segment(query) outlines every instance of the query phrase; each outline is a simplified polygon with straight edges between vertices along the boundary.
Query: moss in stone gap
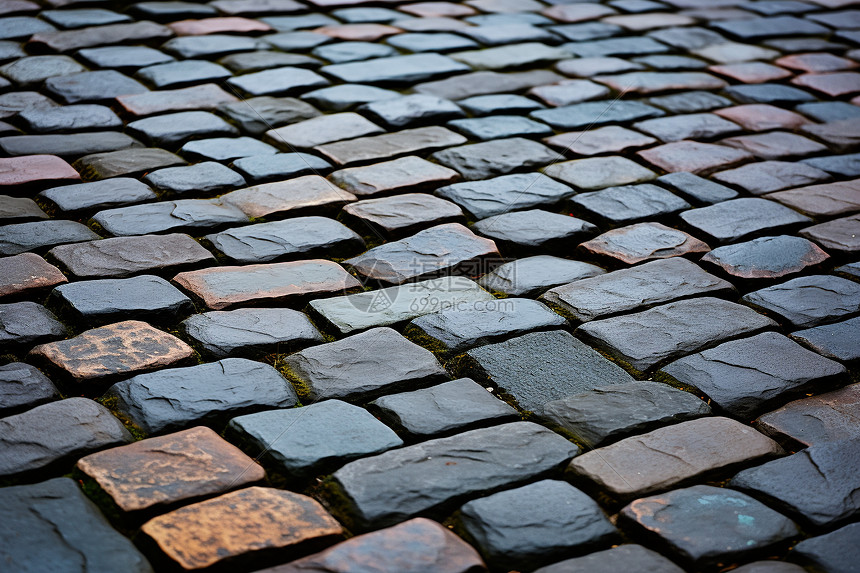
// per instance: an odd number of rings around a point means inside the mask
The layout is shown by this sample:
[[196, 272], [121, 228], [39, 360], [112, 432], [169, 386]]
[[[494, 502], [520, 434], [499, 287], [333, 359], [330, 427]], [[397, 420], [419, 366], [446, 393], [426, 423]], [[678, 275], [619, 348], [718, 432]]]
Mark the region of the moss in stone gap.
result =
[[132, 436], [136, 442], [148, 437], [148, 434], [130, 420], [118, 407], [119, 399], [117, 396], [105, 394], [95, 400], [106, 407], [116, 418], [120, 420]]

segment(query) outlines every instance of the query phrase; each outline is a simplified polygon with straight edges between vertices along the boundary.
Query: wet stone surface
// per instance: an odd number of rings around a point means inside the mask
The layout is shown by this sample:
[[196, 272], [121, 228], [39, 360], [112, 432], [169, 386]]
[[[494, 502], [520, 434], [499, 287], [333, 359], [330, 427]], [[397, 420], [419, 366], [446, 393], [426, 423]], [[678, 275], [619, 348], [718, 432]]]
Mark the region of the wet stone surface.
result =
[[593, 255], [613, 258], [627, 264], [635, 264], [646, 261], [708, 252], [709, 248], [705, 243], [688, 234], [657, 223], [641, 223], [609, 231], [581, 244], [580, 248]]
[[[70, 571], [94, 571], [100, 568], [120, 568], [131, 573], [151, 573], [153, 569], [147, 560], [130, 541], [112, 528], [104, 517], [79, 489], [73, 480], [66, 478], [56, 478], [36, 484], [3, 488], [0, 494], [2, 501], [2, 521], [9, 534], [15, 532], [17, 543], [5, 546], [1, 555], [10, 568], [21, 570], [49, 567]], [[66, 520], [67, 515], [75, 515], [75, 521]]]
[[368, 199], [347, 205], [343, 208], [343, 213], [376, 229], [390, 236], [402, 236], [426, 226], [453, 221], [457, 221], [463, 219], [463, 211], [454, 203], [423, 193], [407, 193], [396, 196], [376, 199]]
[[0, 348], [6, 350], [20, 348], [26, 345], [30, 346], [64, 337], [68, 333], [66, 329], [48, 309], [34, 302], [25, 301], [11, 304], [0, 304]]
[[806, 446], [855, 438], [860, 434], [856, 426], [857, 417], [860, 412], [860, 387], [855, 383], [841, 389], [793, 401], [780, 408], [759, 417], [755, 425], [760, 431], [781, 441], [789, 443], [798, 443]]
[[680, 216], [689, 226], [721, 243], [734, 242], [758, 233], [773, 232], [798, 226], [810, 222], [808, 218], [788, 208], [773, 202], [758, 198], [740, 198], [684, 212]]
[[472, 230], [481, 235], [492, 239], [504, 252], [561, 251], [569, 251], [583, 238], [593, 235], [597, 232], [597, 227], [589, 222], [573, 217], [535, 209], [506, 213], [486, 218], [472, 225]]
[[665, 366], [661, 372], [685, 387], [693, 388], [709, 397], [715, 407], [742, 420], [751, 420], [764, 411], [795, 397], [834, 386], [845, 379], [847, 372], [844, 366], [804, 348], [782, 335], [770, 331], [752, 337], [726, 342], [718, 346], [680, 359]]
[[[327, 473], [351, 460], [379, 453], [403, 445], [402, 441], [394, 432], [363, 409], [339, 400], [326, 400], [299, 408], [287, 410], [276, 410], [237, 417], [231, 420], [225, 432], [252, 455], [261, 456], [260, 460], [269, 470], [282, 476], [291, 483], [301, 483], [317, 475]], [[287, 434], [282, 431], [285, 427], [291, 428]]]
[[370, 403], [369, 407], [382, 420], [400, 433], [413, 439], [436, 437], [483, 426], [488, 426], [516, 420], [519, 416], [516, 410], [497, 398], [471, 379], [461, 378], [424, 389], [385, 396]]
[[549, 421], [551, 425], [570, 435], [585, 446], [592, 448], [632, 435], [660, 427], [709, 415], [711, 410], [707, 404], [692, 394], [659, 383], [638, 381], [603, 387], [549, 402], [544, 405], [541, 417]]
[[745, 494], [728, 489], [699, 485], [661, 495], [636, 500], [621, 511], [621, 519], [636, 530], [658, 538], [667, 545], [686, 562], [700, 565], [717, 564], [765, 552], [771, 547], [799, 535], [799, 528], [791, 520]]
[[50, 380], [36, 368], [28, 364], [17, 362], [11, 362], [0, 367], [0, 409], [0, 416], [13, 414], [60, 398], [58, 390]]
[[776, 279], [801, 272], [807, 268], [819, 265], [828, 259], [828, 255], [813, 243], [803, 238], [781, 235], [774, 237], [763, 237], [746, 242], [719, 247], [702, 257], [701, 262], [718, 268], [728, 275], [742, 279]]
[[268, 408], [289, 407], [296, 405], [296, 394], [288, 382], [270, 365], [241, 358], [227, 358], [217, 362], [184, 368], [166, 369], [151, 373], [138, 375], [113, 385], [105, 395], [114, 409], [147, 434], [164, 433], [201, 423], [222, 424], [231, 417]]
[[551, 206], [576, 193], [571, 188], [544, 175], [535, 173], [505, 175], [482, 181], [457, 183], [437, 189], [435, 193], [439, 196], [453, 201], [477, 219], [482, 219], [516, 210], [544, 205]]
[[[494, 494], [465, 504], [459, 510], [459, 525], [476, 544], [490, 567], [532, 567], [557, 560], [589, 548], [604, 546], [616, 539], [617, 532], [594, 500], [564, 481], [544, 480], [526, 486]], [[515, 542], [511, 543], [511, 534], [515, 534]]]
[[844, 278], [827, 275], [814, 275], [794, 279], [750, 293], [743, 297], [743, 301], [765, 311], [797, 327], [806, 328], [835, 321], [855, 313], [860, 309], [860, 285]]
[[499, 343], [483, 346], [469, 351], [456, 361], [457, 373], [493, 387], [514, 399], [522, 409], [538, 413], [547, 402], [607, 385], [631, 382], [632, 378], [622, 369], [566, 332], [558, 330], [528, 334]]
[[585, 556], [566, 560], [538, 569], [535, 573], [607, 573], [629, 569], [634, 570], [638, 567], [662, 571], [669, 573], [678, 573], [682, 570], [670, 560], [653, 551], [639, 545], [629, 544], [624, 544], [611, 549], [595, 552]]

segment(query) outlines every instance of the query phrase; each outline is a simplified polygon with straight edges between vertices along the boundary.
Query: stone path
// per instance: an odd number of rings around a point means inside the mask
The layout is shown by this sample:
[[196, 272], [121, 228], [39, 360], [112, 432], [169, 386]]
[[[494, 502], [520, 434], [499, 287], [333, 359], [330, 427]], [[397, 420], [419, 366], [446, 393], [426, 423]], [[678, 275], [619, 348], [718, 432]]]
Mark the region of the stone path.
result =
[[860, 562], [860, 16], [860, 0], [214, 0], [210, 1], [0, 0], [0, 572], [507, 573], [638, 572], [855, 573]]

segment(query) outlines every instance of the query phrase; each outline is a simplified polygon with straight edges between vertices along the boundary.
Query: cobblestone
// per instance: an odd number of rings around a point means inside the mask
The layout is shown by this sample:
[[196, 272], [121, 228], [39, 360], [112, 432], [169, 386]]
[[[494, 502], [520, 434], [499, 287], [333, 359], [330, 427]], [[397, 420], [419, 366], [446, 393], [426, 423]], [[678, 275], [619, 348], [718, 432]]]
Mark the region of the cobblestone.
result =
[[[465, 0], [458, 2], [338, 0], [229, 0], [119, 3], [115, 0], [5, 0], [0, 5], [0, 420], [3, 425], [0, 487], [0, 561], [11, 571], [146, 571], [196, 570], [439, 573], [602, 571], [853, 571], [855, 452], [858, 424], [860, 196], [860, 16], [850, 0]], [[93, 445], [76, 430], [75, 402], [94, 408], [123, 439]], [[562, 470], [580, 447], [596, 449], [573, 459], [598, 465], [605, 482]], [[621, 507], [654, 494], [661, 504], [656, 524]], [[230, 420], [268, 420], [257, 438], [227, 428]], [[293, 471], [273, 457], [275, 451], [319, 461]], [[125, 403], [111, 391], [132, 383], [146, 391]], [[751, 471], [745, 499], [727, 477]], [[92, 476], [82, 471], [83, 458], [108, 460]], [[803, 528], [781, 531], [776, 511]], [[227, 450], [234, 461], [226, 474], [217, 469]], [[45, 464], [14, 452], [46, 453]], [[108, 482], [130, 488], [113, 499]]]

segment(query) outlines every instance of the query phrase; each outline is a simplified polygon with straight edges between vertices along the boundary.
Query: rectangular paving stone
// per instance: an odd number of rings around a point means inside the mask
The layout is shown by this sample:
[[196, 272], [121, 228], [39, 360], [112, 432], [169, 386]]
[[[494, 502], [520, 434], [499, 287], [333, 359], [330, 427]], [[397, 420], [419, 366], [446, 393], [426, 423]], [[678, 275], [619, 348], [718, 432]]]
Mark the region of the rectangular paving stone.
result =
[[106, 102], [120, 95], [140, 93], [149, 91], [143, 84], [115, 70], [101, 70], [63, 76], [57, 76], [46, 80], [45, 89], [53, 96], [68, 104]]
[[205, 84], [174, 90], [164, 90], [117, 97], [117, 102], [128, 112], [137, 117], [166, 112], [188, 111], [195, 110], [212, 110], [226, 103], [237, 102], [238, 98], [224, 90], [216, 84]]
[[547, 144], [564, 152], [571, 151], [579, 155], [591, 156], [609, 152], [621, 152], [628, 149], [644, 147], [656, 142], [656, 139], [628, 129], [617, 126], [607, 126], [591, 130], [568, 132], [549, 137], [542, 140]]
[[225, 562], [246, 568], [256, 565], [269, 565], [300, 556], [340, 540], [343, 535], [343, 528], [317, 501], [300, 494], [265, 487], [250, 487], [209, 500], [193, 504], [152, 519], [142, 526], [141, 532], [154, 543], [174, 567], [180, 567], [186, 570], [198, 570]]
[[125, 134], [107, 131], [88, 133], [35, 135], [16, 135], [0, 138], [0, 146], [9, 156], [36, 155], [54, 155], [70, 159], [92, 154], [141, 147], [141, 143], [135, 139]]
[[843, 569], [850, 570], [856, 562], [857, 554], [853, 540], [860, 528], [855, 524], [850, 524], [827, 534], [805, 540], [798, 543], [795, 550], [798, 557], [801, 562], [833, 570]]
[[40, 134], [62, 132], [103, 130], [123, 127], [122, 121], [109, 107], [91, 104], [82, 104], [53, 107], [40, 107], [25, 109], [16, 115], [27, 132]]
[[174, 148], [192, 138], [228, 136], [235, 136], [239, 134], [237, 129], [212, 113], [204, 111], [188, 111], [136, 120], [126, 125], [129, 131], [154, 145], [159, 145]]
[[459, 183], [438, 188], [434, 193], [438, 196], [443, 197], [452, 201], [467, 211], [477, 220], [505, 213], [509, 211], [541, 206], [550, 207], [575, 194], [573, 189], [542, 174], [535, 173], [505, 175], [482, 181], [474, 181]]
[[247, 183], [243, 177], [231, 169], [219, 163], [212, 161], [204, 161], [190, 166], [172, 167], [158, 170], [147, 174], [143, 178], [146, 183], [163, 192], [170, 194], [199, 193], [214, 194], [232, 190], [243, 186]]
[[801, 230], [800, 235], [814, 241], [830, 251], [850, 255], [860, 251], [860, 236], [857, 232], [860, 221], [860, 214], [850, 216], [811, 226]]
[[65, 326], [46, 308], [40, 304], [29, 301], [22, 301], [16, 303], [0, 304], [0, 348], [4, 351], [10, 351], [65, 337], [67, 333]]
[[408, 340], [391, 328], [380, 327], [333, 342], [312, 347], [288, 356], [285, 360], [288, 376], [297, 386], [303, 399], [315, 401], [322, 399], [335, 398], [353, 401], [364, 401], [389, 392], [419, 388], [449, 379], [447, 374], [433, 354]]
[[860, 333], [860, 318], [852, 318], [842, 322], [814, 327], [810, 329], [795, 331], [791, 336], [796, 340], [804, 344], [824, 356], [842, 361], [854, 361], [860, 359], [860, 345], [857, 344]]
[[627, 438], [616, 443], [583, 454], [574, 459], [566, 470], [575, 483], [588, 481], [622, 501], [676, 487], [708, 476], [723, 474], [735, 468], [782, 454], [783, 450], [776, 442], [737, 421], [721, 417], [705, 417], [657, 429], [648, 433]]
[[58, 268], [48, 263], [41, 257], [33, 253], [23, 253], [10, 257], [0, 257], [0, 297], [6, 297], [25, 293], [36, 290], [46, 289], [69, 281]]
[[494, 388], [499, 394], [516, 402], [520, 408], [528, 412], [539, 413], [547, 402], [600, 387], [631, 382], [632, 378], [622, 369], [563, 330], [554, 330], [527, 334], [498, 343], [482, 346], [468, 351], [454, 362], [453, 368], [458, 375], [469, 377]]
[[312, 209], [321, 210], [339, 209], [343, 204], [357, 200], [356, 196], [349, 192], [340, 188], [318, 175], [309, 175], [288, 180], [252, 186], [225, 194], [219, 199], [226, 204], [232, 205], [244, 212], [247, 216], [255, 218], [266, 217], [280, 217], [289, 216]]
[[500, 257], [495, 244], [492, 240], [479, 237], [460, 223], [447, 223], [423, 230], [410, 237], [375, 247], [362, 254], [344, 261], [344, 263], [363, 276], [386, 283], [397, 284], [441, 274], [475, 274], [476, 267], [480, 267], [485, 260]]
[[[689, 203], [661, 187], [649, 183], [640, 185], [614, 186], [587, 193], [581, 193], [571, 199], [570, 205], [582, 212], [584, 216], [594, 220], [600, 219], [613, 226], [623, 225], [653, 218], [664, 218], [690, 207]], [[581, 169], [588, 166], [578, 166], [577, 173], [573, 177], [582, 177]], [[621, 173], [621, 178], [628, 175]]]
[[426, 193], [406, 193], [398, 195], [374, 199], [368, 199], [344, 206], [342, 213], [347, 221], [360, 221], [387, 236], [397, 238], [411, 234], [424, 227], [448, 222], [461, 221], [465, 218], [462, 211], [456, 204]]
[[130, 423], [145, 433], [152, 434], [178, 430], [197, 424], [222, 424], [232, 417], [272, 408], [288, 408], [297, 404], [296, 393], [285, 378], [269, 364], [239, 358], [227, 358], [217, 362], [182, 368], [163, 369], [156, 372], [134, 376], [111, 386], [102, 399]]
[[711, 139], [719, 136], [740, 132], [741, 128], [730, 121], [726, 120], [715, 114], [709, 113], [701, 113], [697, 114], [688, 114], [652, 119], [634, 124], [635, 128], [658, 138], [665, 143], [687, 139]]
[[310, 104], [294, 98], [262, 96], [233, 103], [226, 103], [218, 106], [218, 111], [238, 124], [242, 130], [258, 137], [271, 129], [320, 116], [320, 112]]
[[481, 71], [457, 76], [447, 79], [427, 82], [418, 84], [413, 87], [414, 92], [434, 95], [452, 100], [459, 100], [471, 97], [509, 92], [518, 92], [540, 85], [552, 84], [566, 78], [548, 70], [533, 70], [529, 71], [506, 73], [502, 73], [487, 71]]
[[531, 112], [530, 117], [545, 122], [557, 129], [568, 130], [593, 127], [610, 123], [615, 124], [663, 116], [665, 113], [659, 109], [638, 101], [616, 100], [618, 101], [609, 101], [587, 102], [567, 106]]
[[286, 126], [270, 130], [265, 133], [264, 139], [272, 144], [288, 151], [293, 151], [293, 147], [304, 148], [310, 148], [344, 139], [348, 139], [384, 133], [382, 128], [358, 114], [353, 112], [340, 113], [308, 118], [303, 121], [293, 122]]
[[518, 420], [519, 414], [515, 409], [493, 395], [471, 379], [461, 378], [425, 389], [384, 396], [370, 403], [369, 407], [382, 420], [400, 432], [414, 439], [437, 437], [480, 427]]
[[107, 520], [71, 478], [55, 478], [37, 484], [5, 487], [0, 492], [0, 519], [4, 526], [4, 534], [15, 537], [15, 543], [6, 543], [1, 554], [7, 568], [13, 571], [37, 570], [49, 567], [69, 571], [87, 569], [121, 570], [130, 573], [152, 573], [152, 567], [131, 541], [111, 527]]
[[378, 58], [368, 62], [354, 62], [325, 66], [321, 68], [321, 72], [332, 76], [344, 82], [370, 84], [385, 84], [396, 83], [400, 84], [420, 82], [458, 73], [471, 71], [469, 67], [446, 56], [435, 54], [413, 54], [413, 55]]
[[[800, 529], [794, 522], [750, 496], [729, 489], [705, 485], [698, 485], [676, 490], [664, 494], [636, 500], [621, 510], [619, 521], [633, 531], [667, 547], [675, 559], [696, 568], [718, 567], [729, 560], [750, 560], [763, 553], [777, 551], [780, 546], [800, 535]], [[754, 529], [748, 526], [749, 521], [755, 523]]]
[[691, 393], [682, 391], [665, 384], [648, 381], [637, 381], [608, 386], [554, 400], [545, 404], [540, 416], [554, 428], [590, 448], [594, 448], [630, 435], [637, 434], [664, 426], [709, 415], [712, 411], [707, 404]]
[[80, 459], [75, 467], [96, 483], [122, 512], [138, 512], [168, 507], [177, 503], [224, 493], [229, 490], [262, 481], [265, 477], [265, 471], [249, 457], [207, 427], [197, 427], [160, 437], [151, 438], [88, 455]]
[[[473, 496], [515, 486], [536, 478], [547, 476], [559, 468], [578, 452], [578, 448], [563, 438], [540, 426], [529, 422], [516, 422], [492, 428], [473, 430], [452, 437], [436, 439], [349, 463], [334, 474], [332, 484], [346, 503], [339, 514], [353, 530], [365, 530], [388, 525], [417, 514], [438, 514]], [[476, 449], [487, 452], [479, 457], [470, 452]]]
[[565, 59], [570, 57], [570, 53], [564, 49], [537, 42], [527, 42], [504, 46], [487, 48], [480, 50], [457, 52], [450, 55], [453, 59], [463, 63], [475, 70], [500, 70], [509, 68], [528, 67], [537, 67], [538, 65]]
[[[437, 573], [465, 573], [485, 567], [477, 551], [442, 525], [425, 518], [415, 518], [391, 527], [354, 537], [321, 552], [265, 571], [265, 573], [294, 573], [316, 569], [320, 571], [336, 571], [342, 563], [362, 563], [370, 559], [380, 573], [405, 573], [416, 567], [426, 565]], [[385, 554], [385, 563], [378, 561], [376, 555]]]
[[594, 256], [617, 260], [627, 264], [637, 264], [644, 261], [690, 255], [696, 253], [708, 252], [709, 248], [705, 243], [683, 232], [658, 223], [641, 223], [619, 228], [613, 229], [579, 245], [580, 249]]
[[728, 86], [728, 82], [704, 72], [690, 71], [664, 72], [634, 71], [629, 73], [595, 77], [595, 81], [602, 83], [617, 91], [624, 91], [646, 95], [675, 90], [718, 90]]
[[610, 157], [588, 158], [554, 163], [543, 170], [545, 174], [569, 184], [579, 189], [594, 190], [606, 187], [636, 183], [641, 183], [656, 178], [656, 173], [626, 158], [619, 156], [608, 156]]
[[7, 195], [0, 195], [0, 220], [3, 224], [10, 223], [16, 223], [36, 220], [47, 219], [48, 215], [31, 199], [27, 198], [12, 197]]
[[39, 250], [62, 244], [90, 241], [101, 238], [85, 225], [74, 221], [62, 220], [46, 220], [40, 221], [0, 226], [0, 255], [15, 255], [23, 252]]
[[152, 148], [132, 148], [117, 151], [87, 155], [77, 160], [74, 164], [75, 169], [79, 170], [85, 180], [96, 180], [122, 176], [132, 176], [156, 169], [187, 164], [182, 158], [164, 149]]
[[841, 277], [829, 275], [812, 275], [797, 278], [752, 292], [743, 297], [742, 301], [773, 315], [796, 327], [807, 328], [837, 321], [860, 311], [860, 284]]
[[162, 278], [151, 275], [141, 275], [133, 278], [115, 279], [105, 279], [90, 281], [78, 281], [57, 287], [52, 292], [48, 301], [62, 313], [75, 318], [76, 323], [95, 325], [109, 323], [124, 318], [132, 318], [160, 323], [171, 323], [195, 311], [193, 303], [177, 289]]
[[335, 256], [360, 252], [366, 248], [363, 239], [353, 231], [337, 221], [323, 217], [296, 217], [284, 221], [263, 223], [230, 229], [206, 237], [208, 241], [230, 260], [236, 262], [262, 263], [285, 258], [320, 256]]
[[[715, 174], [714, 178], [724, 183], [736, 186], [754, 195], [758, 195], [795, 187], [801, 187], [827, 180], [831, 178], [829, 174], [808, 164], [801, 162], [777, 161], [762, 161], [745, 165], [738, 168], [720, 172]], [[814, 199], [805, 204], [814, 204]], [[835, 192], [840, 187], [834, 187]], [[777, 200], [777, 197], [768, 197]], [[823, 191], [828, 188], [824, 186]]]
[[239, 76], [228, 80], [228, 84], [251, 96], [282, 95], [288, 95], [314, 88], [329, 86], [328, 80], [313, 71], [295, 67], [277, 68]]
[[[330, 472], [347, 462], [362, 457], [380, 453], [404, 444], [394, 431], [378, 420], [366, 410], [339, 400], [325, 400], [320, 402], [289, 410], [274, 410], [241, 416], [231, 420], [226, 431], [231, 440], [240, 445], [248, 452], [258, 456], [267, 468], [294, 484], [300, 484], [315, 476]], [[284, 432], [283, 428], [289, 428], [289, 432]]]
[[222, 202], [217, 199], [181, 199], [174, 201], [167, 201], [122, 207], [100, 211], [93, 216], [92, 220], [100, 225], [103, 230], [113, 236], [122, 236], [139, 235], [187, 229], [210, 229], [229, 224], [249, 223], [249, 217], [238, 208], [231, 204]]
[[82, 455], [105, 448], [131, 442], [132, 438], [121, 422], [117, 419], [103, 406], [87, 398], [74, 397], [42, 405], [22, 413], [0, 419], [0, 477], [23, 477], [26, 473], [40, 472], [43, 477], [46, 473], [55, 471], [64, 464]]
[[334, 184], [347, 191], [349, 196], [372, 196], [377, 194], [419, 190], [442, 184], [450, 183], [459, 179], [459, 174], [452, 169], [435, 164], [419, 157], [410, 155], [401, 158], [365, 166], [342, 169], [331, 174], [328, 179]]
[[542, 144], [523, 138], [507, 138], [450, 148], [432, 154], [429, 158], [456, 170], [467, 180], [485, 179], [490, 177], [507, 174], [517, 170], [539, 167], [557, 160], [559, 155]]
[[479, 304], [494, 300], [493, 296], [468, 278], [456, 276], [446, 276], [438, 278], [344, 296], [312, 300], [309, 307], [327, 326], [342, 334], [346, 334], [378, 326], [389, 326], [408, 321], [419, 316], [465, 305]]
[[748, 281], [762, 282], [763, 280], [780, 278], [799, 273], [810, 267], [815, 267], [827, 260], [829, 256], [812, 242], [800, 237], [781, 235], [773, 237], [763, 237], [740, 243], [719, 247], [702, 257], [701, 262], [719, 269], [729, 276]]
[[279, 153], [274, 155], [264, 156], [254, 156], [241, 158], [233, 162], [232, 167], [238, 171], [252, 183], [259, 183], [284, 180], [307, 174], [322, 174], [330, 171], [334, 168], [329, 162], [314, 155], [303, 153]]
[[776, 201], [814, 217], [820, 218], [851, 214], [860, 210], [860, 180], [856, 180], [818, 185], [811, 185], [768, 194], [766, 198]]
[[706, 174], [716, 170], [725, 169], [752, 160], [754, 156], [745, 150], [731, 148], [718, 145], [684, 140], [665, 144], [660, 146], [637, 152], [638, 155], [653, 165], [668, 172], [677, 172], [682, 171], [700, 175]]
[[691, 387], [708, 396], [712, 404], [728, 414], [744, 420], [751, 420], [759, 414], [795, 397], [837, 385], [848, 375], [845, 367], [835, 361], [822, 357], [777, 333], [767, 332], [752, 337], [726, 342], [716, 347], [682, 358], [663, 367], [660, 372], [686, 387]]
[[28, 364], [20, 362], [11, 362], [0, 367], [0, 417], [18, 413], [60, 398], [60, 394], [55, 385], [38, 369]]
[[760, 198], [737, 198], [706, 207], [689, 210], [680, 214], [680, 218], [693, 229], [702, 233], [720, 243], [728, 243], [748, 238], [753, 235], [766, 232], [771, 234], [810, 222], [810, 219], [780, 204]]
[[652, 261], [640, 265], [574, 281], [548, 290], [540, 299], [554, 307], [574, 321], [585, 322], [631, 311], [638, 311], [647, 307], [701, 295], [730, 296], [735, 293], [734, 287], [728, 282], [704, 271], [694, 263], [679, 257]]
[[480, 278], [479, 284], [491, 291], [505, 294], [509, 296], [526, 296], [535, 297], [548, 289], [578, 280], [603, 274], [604, 270], [592, 264], [546, 255], [538, 255], [519, 259], [503, 264]]
[[0, 188], [7, 192], [21, 189], [29, 185], [39, 185], [46, 186], [52, 183], [61, 183], [79, 181], [81, 177], [75, 169], [65, 161], [59, 157], [51, 155], [30, 155], [10, 158], [0, 158]]
[[550, 310], [539, 302], [527, 299], [510, 298], [499, 301], [489, 301], [484, 304], [474, 304], [466, 308], [457, 308], [424, 315], [411, 321], [404, 330], [404, 335], [419, 344], [441, 355], [449, 355], [462, 352], [472, 347], [510, 337], [524, 334], [530, 331], [562, 326], [566, 324], [565, 319]]
[[466, 138], [446, 128], [438, 126], [411, 129], [370, 137], [359, 138], [354, 140], [334, 142], [314, 147], [315, 150], [337, 164], [344, 165], [390, 158], [405, 154], [420, 153], [462, 144], [467, 142]]
[[739, 473], [729, 482], [730, 486], [759, 496], [767, 500], [771, 505], [815, 529], [829, 528], [855, 518], [860, 508], [854, 492], [860, 480], [860, 459], [857, 440], [845, 440], [814, 445], [790, 456], [772, 461]]
[[62, 52], [69, 52], [80, 49], [113, 44], [165, 40], [173, 35], [169, 28], [149, 21], [141, 21], [127, 24], [115, 24], [91, 27], [74, 30], [54, 32], [39, 32], [30, 37], [30, 42], [36, 45], [43, 45], [55, 51]]
[[677, 193], [697, 203], [712, 204], [738, 197], [738, 192], [730, 188], [688, 172], [677, 172], [664, 175], [656, 180], [668, 186]]
[[637, 313], [589, 322], [579, 327], [576, 332], [601, 350], [639, 372], [644, 372], [667, 360], [675, 359], [732, 338], [754, 334], [767, 328], [774, 327], [776, 323], [751, 309], [738, 304], [710, 297], [703, 297], [674, 302]]
[[[143, 68], [137, 71], [135, 76], [157, 89], [180, 88], [195, 84], [220, 82], [231, 77], [231, 73], [223, 67], [211, 62], [200, 60], [186, 60], [155, 65]], [[126, 94], [115, 94], [119, 96]]]
[[792, 444], [798, 443], [804, 446], [854, 439], [860, 436], [860, 427], [857, 422], [860, 418], [860, 385], [853, 384], [834, 391], [793, 401], [778, 409], [760, 416], [755, 422], [756, 429], [780, 442]]
[[214, 256], [190, 237], [182, 234], [169, 234], [165, 235], [149, 235], [113, 238], [55, 247], [49, 252], [51, 257], [59, 262], [69, 273], [78, 278], [125, 277], [138, 273], [177, 269], [215, 263]]
[[174, 336], [154, 328], [145, 322], [130, 320], [85, 331], [74, 338], [40, 345], [31, 350], [29, 357], [42, 362], [52, 369], [81, 383], [100, 382], [109, 378], [152, 370], [187, 360], [192, 357], [193, 351], [189, 346]]
[[324, 293], [348, 292], [359, 287], [360, 283], [339, 265], [330, 261], [318, 259], [292, 262], [238, 266], [224, 266], [184, 272], [175, 276], [172, 281], [199, 299], [210, 309], [221, 310], [241, 303], [282, 301]]

